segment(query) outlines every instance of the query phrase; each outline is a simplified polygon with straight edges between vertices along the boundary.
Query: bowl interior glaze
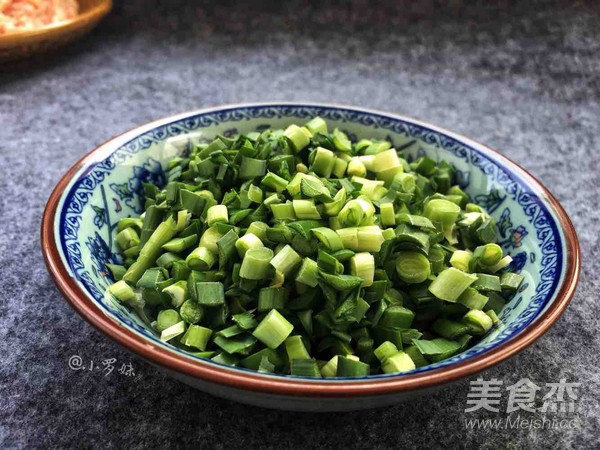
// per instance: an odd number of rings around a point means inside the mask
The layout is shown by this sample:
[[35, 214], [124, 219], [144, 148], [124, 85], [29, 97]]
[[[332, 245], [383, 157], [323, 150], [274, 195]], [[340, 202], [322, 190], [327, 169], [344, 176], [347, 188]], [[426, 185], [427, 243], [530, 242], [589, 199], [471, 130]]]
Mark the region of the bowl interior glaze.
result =
[[[501, 238], [500, 244], [513, 258], [513, 269], [526, 277], [522, 286], [500, 315], [503, 325], [494, 329], [472, 348], [449, 359], [417, 369], [411, 373], [427, 372], [459, 363], [494, 350], [498, 346], [516, 337], [539, 318], [557, 299], [557, 288], [565, 281], [567, 253], [572, 252], [565, 243], [565, 232], [545, 190], [524, 171], [498, 154], [475, 142], [438, 128], [394, 115], [340, 106], [303, 104], [259, 104], [225, 107], [184, 114], [159, 121], [128, 132], [106, 143], [88, 156], [59, 198], [53, 223], [56, 248], [69, 274], [86, 295], [112, 320], [155, 346], [207, 365], [221, 366], [211, 361], [202, 360], [164, 343], [133, 313], [104, 294], [105, 289], [112, 281], [104, 266], [105, 262], [119, 262], [114, 241], [116, 225], [120, 218], [141, 214], [142, 181], [165, 183], [164, 165], [173, 156], [183, 153], [194, 141], [213, 138], [217, 134], [231, 135], [270, 128], [282, 128], [291, 123], [302, 123], [317, 115], [326, 119], [331, 129], [338, 126], [354, 139], [369, 137], [389, 140], [410, 159], [425, 155], [437, 160], [446, 160], [456, 167], [460, 184], [475, 202], [485, 207], [496, 220]], [[258, 377], [287, 377], [282, 375], [267, 375], [237, 368], [232, 370], [249, 372]], [[371, 375], [363, 379], [406, 377], [405, 375]], [[321, 380], [321, 382], [340, 383], [345, 379]]]

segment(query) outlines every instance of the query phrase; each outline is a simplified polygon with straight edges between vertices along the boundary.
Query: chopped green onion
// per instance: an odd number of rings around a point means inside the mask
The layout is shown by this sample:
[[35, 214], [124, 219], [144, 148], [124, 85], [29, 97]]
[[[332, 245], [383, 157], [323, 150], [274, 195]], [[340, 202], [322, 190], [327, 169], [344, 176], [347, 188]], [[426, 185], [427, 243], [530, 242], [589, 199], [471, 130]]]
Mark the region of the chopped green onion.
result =
[[202, 307], [197, 303], [192, 300], [187, 300], [181, 305], [179, 313], [183, 321], [189, 324], [194, 324], [200, 321], [204, 315], [204, 311]]
[[351, 257], [350, 262], [350, 272], [352, 275], [360, 277], [363, 281], [361, 286], [366, 287], [370, 286], [373, 284], [375, 268], [375, 261], [373, 255], [367, 252], [360, 252]]
[[402, 155], [418, 141], [404, 143], [398, 152], [388, 140], [363, 137], [357, 141], [318, 117], [308, 118], [307, 124], [291, 124], [285, 129], [268, 129], [201, 142], [197, 137], [180, 136], [171, 159], [165, 163], [165, 184], [142, 183], [145, 210], [141, 216], [119, 219], [112, 242], [123, 264], [107, 264], [101, 274], [115, 281], [106, 292], [156, 330], [162, 339], [195, 356], [231, 366], [241, 366], [261, 372], [316, 377], [352, 377], [411, 371], [463, 351], [495, 325], [501, 326], [498, 316], [522, 284], [524, 276], [510, 271], [511, 257], [504, 254], [495, 220], [481, 206], [470, 203], [468, 194], [460, 188], [453, 165], [424, 155], [409, 163]]
[[447, 358], [453, 355], [460, 350], [461, 345], [459, 342], [442, 338], [438, 338], [431, 340], [413, 340], [413, 343], [420, 353], [428, 359], [433, 362], [439, 361]]
[[387, 374], [394, 373], [406, 372], [412, 370], [416, 368], [415, 364], [411, 358], [407, 353], [400, 351], [388, 357], [383, 361], [382, 366], [382, 371]]
[[[139, 246], [142, 248], [159, 225], [163, 219], [163, 211], [159, 209], [156, 206], [152, 205], [146, 210], [144, 217], [142, 227], [140, 234]], [[186, 209], [190, 209], [186, 207]]]
[[453, 252], [449, 262], [452, 266], [464, 272], [469, 272], [469, 267], [473, 254], [469, 251], [461, 250], [457, 250]]
[[286, 276], [290, 274], [302, 261], [302, 258], [298, 254], [290, 245], [286, 245], [273, 257], [270, 263], [276, 270], [282, 273]]
[[183, 259], [182, 258], [175, 254], [170, 252], [166, 252], [161, 255], [156, 261], [156, 265], [163, 268], [168, 269], [170, 269], [174, 263], [175, 262], [180, 261]]
[[186, 262], [189, 267], [194, 270], [203, 271], [210, 270], [217, 260], [218, 256], [205, 247], [198, 247], [189, 254], [186, 258]]
[[475, 281], [472, 285], [472, 287], [479, 290], [488, 291], [493, 291], [500, 292], [502, 289], [500, 280], [499, 276], [480, 273], [476, 274], [477, 279]]
[[493, 323], [492, 318], [481, 310], [471, 310], [465, 314], [466, 315], [462, 318], [462, 322], [469, 327], [471, 334], [480, 335], [484, 334], [491, 329]]
[[[128, 217], [129, 218], [126, 218], [120, 219], [117, 225], [117, 231], [120, 232], [125, 229], [131, 227], [138, 228], [136, 229], [141, 230], [143, 225], [143, 221], [141, 219]], [[155, 185], [150, 185], [153, 186]]]
[[310, 141], [312, 134], [308, 129], [304, 127], [300, 127], [296, 125], [291, 125], [284, 131], [283, 135], [288, 138], [294, 150], [298, 152], [307, 147]]
[[323, 205], [324, 211], [326, 215], [332, 217], [332, 218], [337, 216], [341, 210], [343, 206], [347, 196], [345, 188], [341, 188], [334, 197], [332, 202], [326, 203]]
[[352, 149], [351, 142], [348, 138], [346, 134], [340, 130], [336, 128], [333, 132], [333, 142], [337, 150], [344, 152], [350, 152]]
[[321, 147], [317, 147], [312, 165], [311, 166], [312, 171], [318, 175], [326, 178], [330, 177], [334, 165], [335, 157], [334, 153], [331, 151]]
[[120, 281], [126, 272], [127, 269], [123, 266], [122, 265], [106, 263], [106, 267], [110, 272], [112, 276], [112, 278], [116, 281]]
[[175, 283], [163, 289], [162, 292], [168, 295], [171, 301], [172, 307], [178, 308], [182, 306], [184, 302], [187, 295], [187, 282], [182, 280]]
[[248, 191], [248, 197], [250, 201], [260, 204], [263, 200], [263, 191], [258, 187], [254, 185], [250, 185]]
[[344, 247], [341, 239], [338, 234], [334, 231], [328, 228], [324, 227], [319, 227], [311, 229], [312, 234], [329, 250], [332, 251], [342, 250]]
[[260, 177], [265, 175], [267, 170], [267, 161], [242, 156], [240, 168], [239, 173], [239, 177], [246, 180], [255, 178]]
[[348, 275], [330, 274], [322, 271], [318, 274], [325, 283], [333, 288], [338, 291], [344, 291], [351, 290], [360, 286], [363, 282], [362, 278], [355, 276]]
[[[282, 193], [288, 186], [288, 182], [283, 178], [269, 171], [261, 181], [261, 184], [276, 191], [278, 193]], [[266, 199], [265, 202], [266, 204]]]
[[315, 360], [311, 359], [290, 359], [290, 371], [291, 375], [298, 376], [303, 376], [307, 377], [320, 378], [321, 376], [318, 366]]
[[193, 235], [181, 238], [176, 238], [172, 239], [168, 242], [161, 247], [169, 252], [180, 253], [193, 246], [194, 246], [197, 241], [197, 236]]
[[199, 282], [195, 284], [196, 300], [199, 305], [212, 306], [222, 306], [225, 302], [224, 287], [221, 282]]
[[289, 361], [295, 360], [310, 359], [310, 356], [305, 346], [301, 336], [297, 335], [288, 337], [284, 342]]
[[109, 286], [108, 291], [122, 303], [128, 303], [135, 302], [137, 298], [136, 293], [125, 281], [121, 280]]
[[394, 344], [389, 341], [385, 341], [376, 349], [374, 351], [375, 356], [382, 362], [386, 360], [389, 357], [397, 353], [398, 349]]
[[234, 336], [229, 338], [219, 335], [215, 336], [214, 340], [214, 344], [223, 349], [226, 353], [231, 354], [240, 354], [245, 355], [249, 354], [256, 343], [256, 338], [248, 334], [244, 333], [244, 334]]
[[343, 356], [339, 356], [337, 362], [337, 377], [362, 377], [370, 375], [370, 369], [369, 365], [357, 360], [353, 359]]
[[414, 244], [426, 252], [429, 248], [430, 244], [430, 237], [426, 232], [421, 231], [417, 228], [411, 226], [404, 223], [401, 223], [395, 230], [397, 241], [402, 243], [404, 242]]
[[341, 239], [343, 245], [345, 249], [349, 249], [355, 251], [358, 249], [358, 227], [352, 227], [350, 228], [343, 228], [335, 230]]
[[253, 221], [249, 226], [246, 232], [246, 234], [253, 234], [257, 237], [262, 241], [266, 240], [266, 230], [269, 228], [267, 224], [263, 222], [257, 221]]
[[400, 222], [406, 223], [412, 226], [420, 228], [424, 228], [430, 230], [435, 230], [435, 226], [433, 224], [428, 218], [423, 216], [413, 215], [405, 213], [400, 213], [396, 215], [396, 219]]
[[486, 311], [486, 313], [490, 318], [492, 321], [493, 325], [499, 325], [501, 322], [495, 311], [491, 310]]
[[353, 250], [360, 252], [379, 252], [384, 241], [382, 230], [377, 226], [365, 226], [357, 228], [357, 247], [349, 249]]
[[307, 174], [308, 172], [308, 168], [305, 164], [301, 163], [299, 163], [296, 165], [296, 169], [298, 173]]
[[501, 289], [505, 290], [514, 291], [518, 289], [524, 279], [524, 275], [508, 272], [501, 275], [500, 280]]
[[176, 232], [176, 223], [172, 218], [168, 218], [167, 220], [159, 224], [142, 248], [138, 257], [135, 263], [131, 265], [123, 277], [123, 280], [133, 283], [136, 283], [146, 270], [152, 266], [156, 261], [160, 254], [161, 246], [171, 240]]
[[170, 309], [162, 310], [158, 313], [156, 323], [156, 327], [157, 331], [161, 332], [174, 325], [181, 321], [181, 318], [177, 310]]
[[492, 273], [495, 273], [504, 268], [508, 266], [512, 261], [513, 260], [511, 256], [507, 255], [506, 255], [496, 264], [492, 266], [486, 267], [486, 270]]
[[273, 309], [267, 315], [259, 324], [253, 332], [252, 334], [269, 348], [274, 349], [281, 345], [290, 334], [294, 328], [277, 310]]
[[404, 252], [399, 252], [396, 261], [396, 270], [401, 280], [407, 283], [420, 283], [426, 280], [430, 274], [430, 262], [425, 256], [420, 253], [416, 252], [402, 251]]
[[378, 325], [385, 328], [410, 328], [413, 320], [415, 316], [415, 313], [409, 309], [405, 307], [397, 305], [392, 305], [387, 308], [382, 315]]
[[384, 203], [380, 205], [380, 221], [383, 226], [388, 227], [395, 226], [396, 220], [395, 216], [394, 207], [392, 203]]
[[258, 351], [245, 358], [240, 362], [242, 366], [250, 369], [257, 370], [260, 366], [263, 359], [267, 358], [272, 365], [277, 366], [282, 365], [282, 362], [276, 351], [274, 351], [268, 348], [263, 349]]
[[227, 223], [229, 219], [228, 214], [227, 206], [223, 205], [214, 205], [208, 209], [207, 214], [207, 222], [210, 227], [220, 222]]
[[160, 340], [166, 342], [186, 332], [186, 326], [185, 322], [181, 321], [165, 329], [161, 333]]
[[236, 244], [239, 238], [237, 233], [233, 230], [229, 230], [225, 235], [217, 241], [219, 263], [219, 267], [222, 269], [227, 265], [232, 257], [234, 257], [236, 250]]
[[226, 352], [223, 352], [211, 358], [212, 361], [222, 364], [230, 366], [237, 366], [239, 362], [239, 358], [235, 356], [231, 355]]
[[216, 333], [216, 335], [221, 336], [225, 338], [230, 338], [236, 336], [238, 336], [244, 333], [244, 330], [243, 330], [236, 325], [234, 325], [227, 328], [221, 330]]
[[258, 324], [258, 323], [251, 312], [246, 311], [246, 312], [232, 315], [232, 318], [239, 328], [245, 331], [248, 331], [255, 328]]
[[371, 223], [374, 217], [375, 209], [370, 201], [362, 198], [351, 200], [342, 208], [338, 216], [338, 219], [343, 227], [354, 227]]
[[246, 251], [240, 270], [240, 277], [250, 280], [263, 280], [269, 278], [270, 267], [270, 263], [273, 258], [273, 251], [269, 248], [261, 247], [259, 248], [252, 248]]
[[295, 214], [298, 219], [321, 219], [321, 215], [319, 213], [313, 200], [292, 200], [293, 209]]
[[327, 378], [331, 378], [336, 377], [337, 373], [337, 368], [339, 355], [335, 355], [324, 365], [321, 368], [320, 372], [322, 376], [323, 377]]
[[443, 318], [439, 318], [433, 323], [432, 328], [436, 333], [445, 338], [450, 339], [454, 339], [459, 337], [469, 332], [470, 328], [466, 325]]
[[214, 253], [218, 253], [218, 248], [217, 244], [218, 240], [222, 238], [223, 234], [218, 231], [216, 227], [211, 227], [206, 230], [202, 235], [199, 243], [199, 247], [205, 247], [210, 251]]
[[442, 228], [448, 240], [453, 242], [453, 239], [449, 239], [454, 224], [461, 210], [459, 206], [452, 202], [442, 199], [433, 199], [426, 204], [424, 210], [424, 215], [431, 220], [439, 222], [442, 224]]
[[315, 117], [305, 124], [305, 127], [314, 135], [318, 133], [326, 134], [327, 132], [327, 124], [325, 120], [320, 117]]
[[480, 293], [476, 289], [469, 287], [457, 298], [457, 302], [465, 306], [470, 309], [474, 309], [481, 310], [486, 305], [488, 301], [488, 297]]
[[177, 227], [177, 232], [180, 232], [184, 230], [189, 224], [191, 215], [189, 214], [187, 210], [181, 210], [177, 212], [177, 221], [176, 229]]
[[348, 162], [347, 167], [347, 173], [350, 177], [354, 176], [363, 177], [367, 174], [367, 170], [364, 164], [359, 157], [354, 157]]
[[240, 257], [243, 258], [248, 250], [258, 248], [264, 247], [263, 243], [260, 238], [252, 233], [248, 232], [236, 241], [235, 246]]
[[403, 351], [410, 356], [411, 359], [414, 363], [416, 367], [417, 368], [425, 366], [429, 364], [429, 363], [415, 345], [411, 345], [411, 346], [405, 348]]
[[279, 220], [295, 220], [296, 216], [293, 205], [290, 201], [285, 203], [277, 204], [273, 204], [269, 205], [269, 209], [270, 208], [273, 215], [274, 219]]
[[395, 149], [390, 149], [378, 153], [373, 157], [372, 171], [376, 173], [387, 171], [391, 169], [395, 169], [398, 171], [402, 171], [402, 166], [397, 153]]
[[459, 296], [472, 284], [477, 280], [477, 276], [475, 275], [465, 273], [453, 267], [445, 270], [439, 274], [433, 282], [429, 285], [428, 290], [438, 298], [444, 300], [451, 302], [456, 302]]
[[439, 246], [435, 246], [430, 248], [428, 256], [431, 266], [431, 272], [434, 274], [438, 274], [445, 269], [445, 257], [446, 253]]
[[140, 240], [138, 235], [136, 231], [132, 228], [125, 228], [117, 234], [116, 240], [117, 244], [121, 250], [126, 250], [130, 248], [139, 244]]
[[183, 345], [190, 347], [194, 347], [202, 351], [206, 350], [208, 342], [212, 334], [212, 330], [198, 325], [190, 325], [185, 333], [182, 337], [180, 341]]
[[499, 263], [503, 256], [503, 252], [500, 246], [494, 243], [490, 243], [483, 246], [477, 247], [474, 252], [474, 256], [478, 258], [481, 263], [486, 266], [493, 266]]
[[303, 284], [315, 288], [318, 284], [318, 263], [308, 257], [304, 258], [296, 276], [296, 281]]
[[280, 310], [284, 308], [288, 297], [288, 293], [287, 289], [283, 288], [267, 287], [269, 288], [263, 288], [259, 291], [258, 304], [258, 312], [264, 312], [269, 311], [272, 309], [278, 309]]
[[391, 228], [387, 228], [383, 230], [382, 231], [382, 235], [384, 239], [384, 241], [393, 240], [397, 237], [396, 236], [395, 231]]
[[336, 177], [338, 178], [342, 178], [345, 174], [348, 166], [348, 162], [343, 159], [339, 157], [334, 158], [334, 162], [332, 170], [332, 174]]

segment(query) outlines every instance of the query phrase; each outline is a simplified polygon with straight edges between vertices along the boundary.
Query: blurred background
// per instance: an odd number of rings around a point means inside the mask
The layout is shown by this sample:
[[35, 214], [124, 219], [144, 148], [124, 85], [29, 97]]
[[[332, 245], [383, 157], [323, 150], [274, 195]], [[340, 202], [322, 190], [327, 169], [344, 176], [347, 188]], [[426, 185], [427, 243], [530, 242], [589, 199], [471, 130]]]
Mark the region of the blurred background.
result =
[[[345, 448], [437, 447], [442, 439], [449, 448], [595, 448], [600, 447], [598, 337], [600, 327], [596, 304], [599, 265], [598, 224], [600, 105], [600, 1], [561, 1], [252, 1], [116, 0], [111, 14], [88, 36], [49, 55], [2, 68], [0, 75], [0, 156], [5, 173], [0, 178], [0, 265], [3, 269], [0, 309], [0, 398], [0, 448], [96, 447], [111, 448], [182, 447]], [[584, 382], [576, 430], [485, 430], [466, 432], [463, 425], [468, 380], [443, 389], [439, 393], [382, 410], [323, 416], [262, 410], [215, 398], [178, 383], [114, 344], [77, 316], [54, 288], [40, 256], [38, 232], [43, 208], [53, 186], [72, 164], [93, 147], [124, 130], [170, 114], [222, 104], [271, 100], [299, 100], [342, 103], [394, 112], [443, 126], [496, 148], [538, 177], [562, 202], [577, 228], [583, 251], [583, 271], [577, 295], [560, 321], [528, 350], [486, 373], [487, 378], [497, 377], [512, 383], [524, 377], [550, 382], [563, 377]], [[79, 373], [68, 370], [67, 361], [75, 353], [87, 360], [110, 358], [132, 363], [137, 376], [129, 377]]]

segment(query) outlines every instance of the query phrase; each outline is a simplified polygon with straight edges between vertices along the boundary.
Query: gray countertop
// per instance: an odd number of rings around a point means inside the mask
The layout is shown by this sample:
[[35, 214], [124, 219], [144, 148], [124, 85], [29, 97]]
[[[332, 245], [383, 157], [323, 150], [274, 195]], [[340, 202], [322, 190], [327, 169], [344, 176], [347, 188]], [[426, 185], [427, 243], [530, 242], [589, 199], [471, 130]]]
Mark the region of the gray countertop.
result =
[[[591, 448], [600, 446], [599, 376], [600, 321], [598, 311], [600, 156], [600, 10], [598, 2], [491, 2], [467, 9], [455, 0], [448, 6], [432, 7], [433, 2], [327, 2], [308, 1], [254, 2], [252, 7], [227, 2], [145, 1], [118, 2], [112, 15], [89, 36], [49, 59], [0, 75], [0, 224], [0, 448], [145, 448], [149, 447], [258, 448]], [[576, 413], [562, 417], [575, 419], [573, 428], [468, 430], [464, 421], [473, 418], [505, 418], [506, 414], [465, 413], [468, 379], [428, 396], [383, 409], [351, 413], [319, 414], [287, 413], [251, 407], [215, 398], [172, 380], [96, 331], [70, 308], [54, 286], [43, 264], [39, 239], [40, 218], [49, 193], [64, 172], [88, 150], [121, 131], [165, 115], [213, 105], [260, 100], [302, 100], [344, 103], [396, 112], [444, 126], [497, 148], [533, 173], [558, 197], [575, 223], [582, 246], [583, 269], [578, 291], [566, 313], [545, 336], [525, 351], [482, 375], [512, 384], [527, 376], [539, 385], [564, 379], [582, 383]], [[116, 359], [114, 372], [71, 370], [67, 362], [72, 355], [80, 355], [87, 364]], [[123, 363], [134, 367], [133, 377], [118, 372]], [[528, 418], [540, 418], [539, 413], [529, 413]]]

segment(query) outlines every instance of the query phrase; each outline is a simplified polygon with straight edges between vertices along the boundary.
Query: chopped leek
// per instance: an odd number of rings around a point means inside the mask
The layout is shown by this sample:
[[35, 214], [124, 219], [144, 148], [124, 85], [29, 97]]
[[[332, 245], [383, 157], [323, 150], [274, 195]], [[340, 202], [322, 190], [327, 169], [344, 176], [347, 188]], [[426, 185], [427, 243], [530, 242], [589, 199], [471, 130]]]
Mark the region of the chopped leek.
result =
[[460, 187], [453, 165], [424, 156], [413, 160], [402, 150], [412, 143], [396, 148], [389, 141], [365, 137], [355, 142], [353, 136], [328, 124], [322, 117], [312, 117], [305, 123], [290, 124], [285, 129], [256, 131], [204, 141], [198, 138], [173, 149], [182, 151], [165, 164], [165, 185], [142, 183], [146, 209], [141, 216], [123, 218], [116, 224], [112, 251], [119, 251], [118, 265], [112, 259], [100, 273], [113, 280], [106, 293], [137, 314], [164, 340], [190, 354], [224, 364], [270, 373], [331, 378], [405, 372], [448, 358], [474, 344], [494, 326], [502, 327], [498, 315], [523, 283], [524, 276], [511, 271], [512, 258], [504, 253], [495, 220]]

